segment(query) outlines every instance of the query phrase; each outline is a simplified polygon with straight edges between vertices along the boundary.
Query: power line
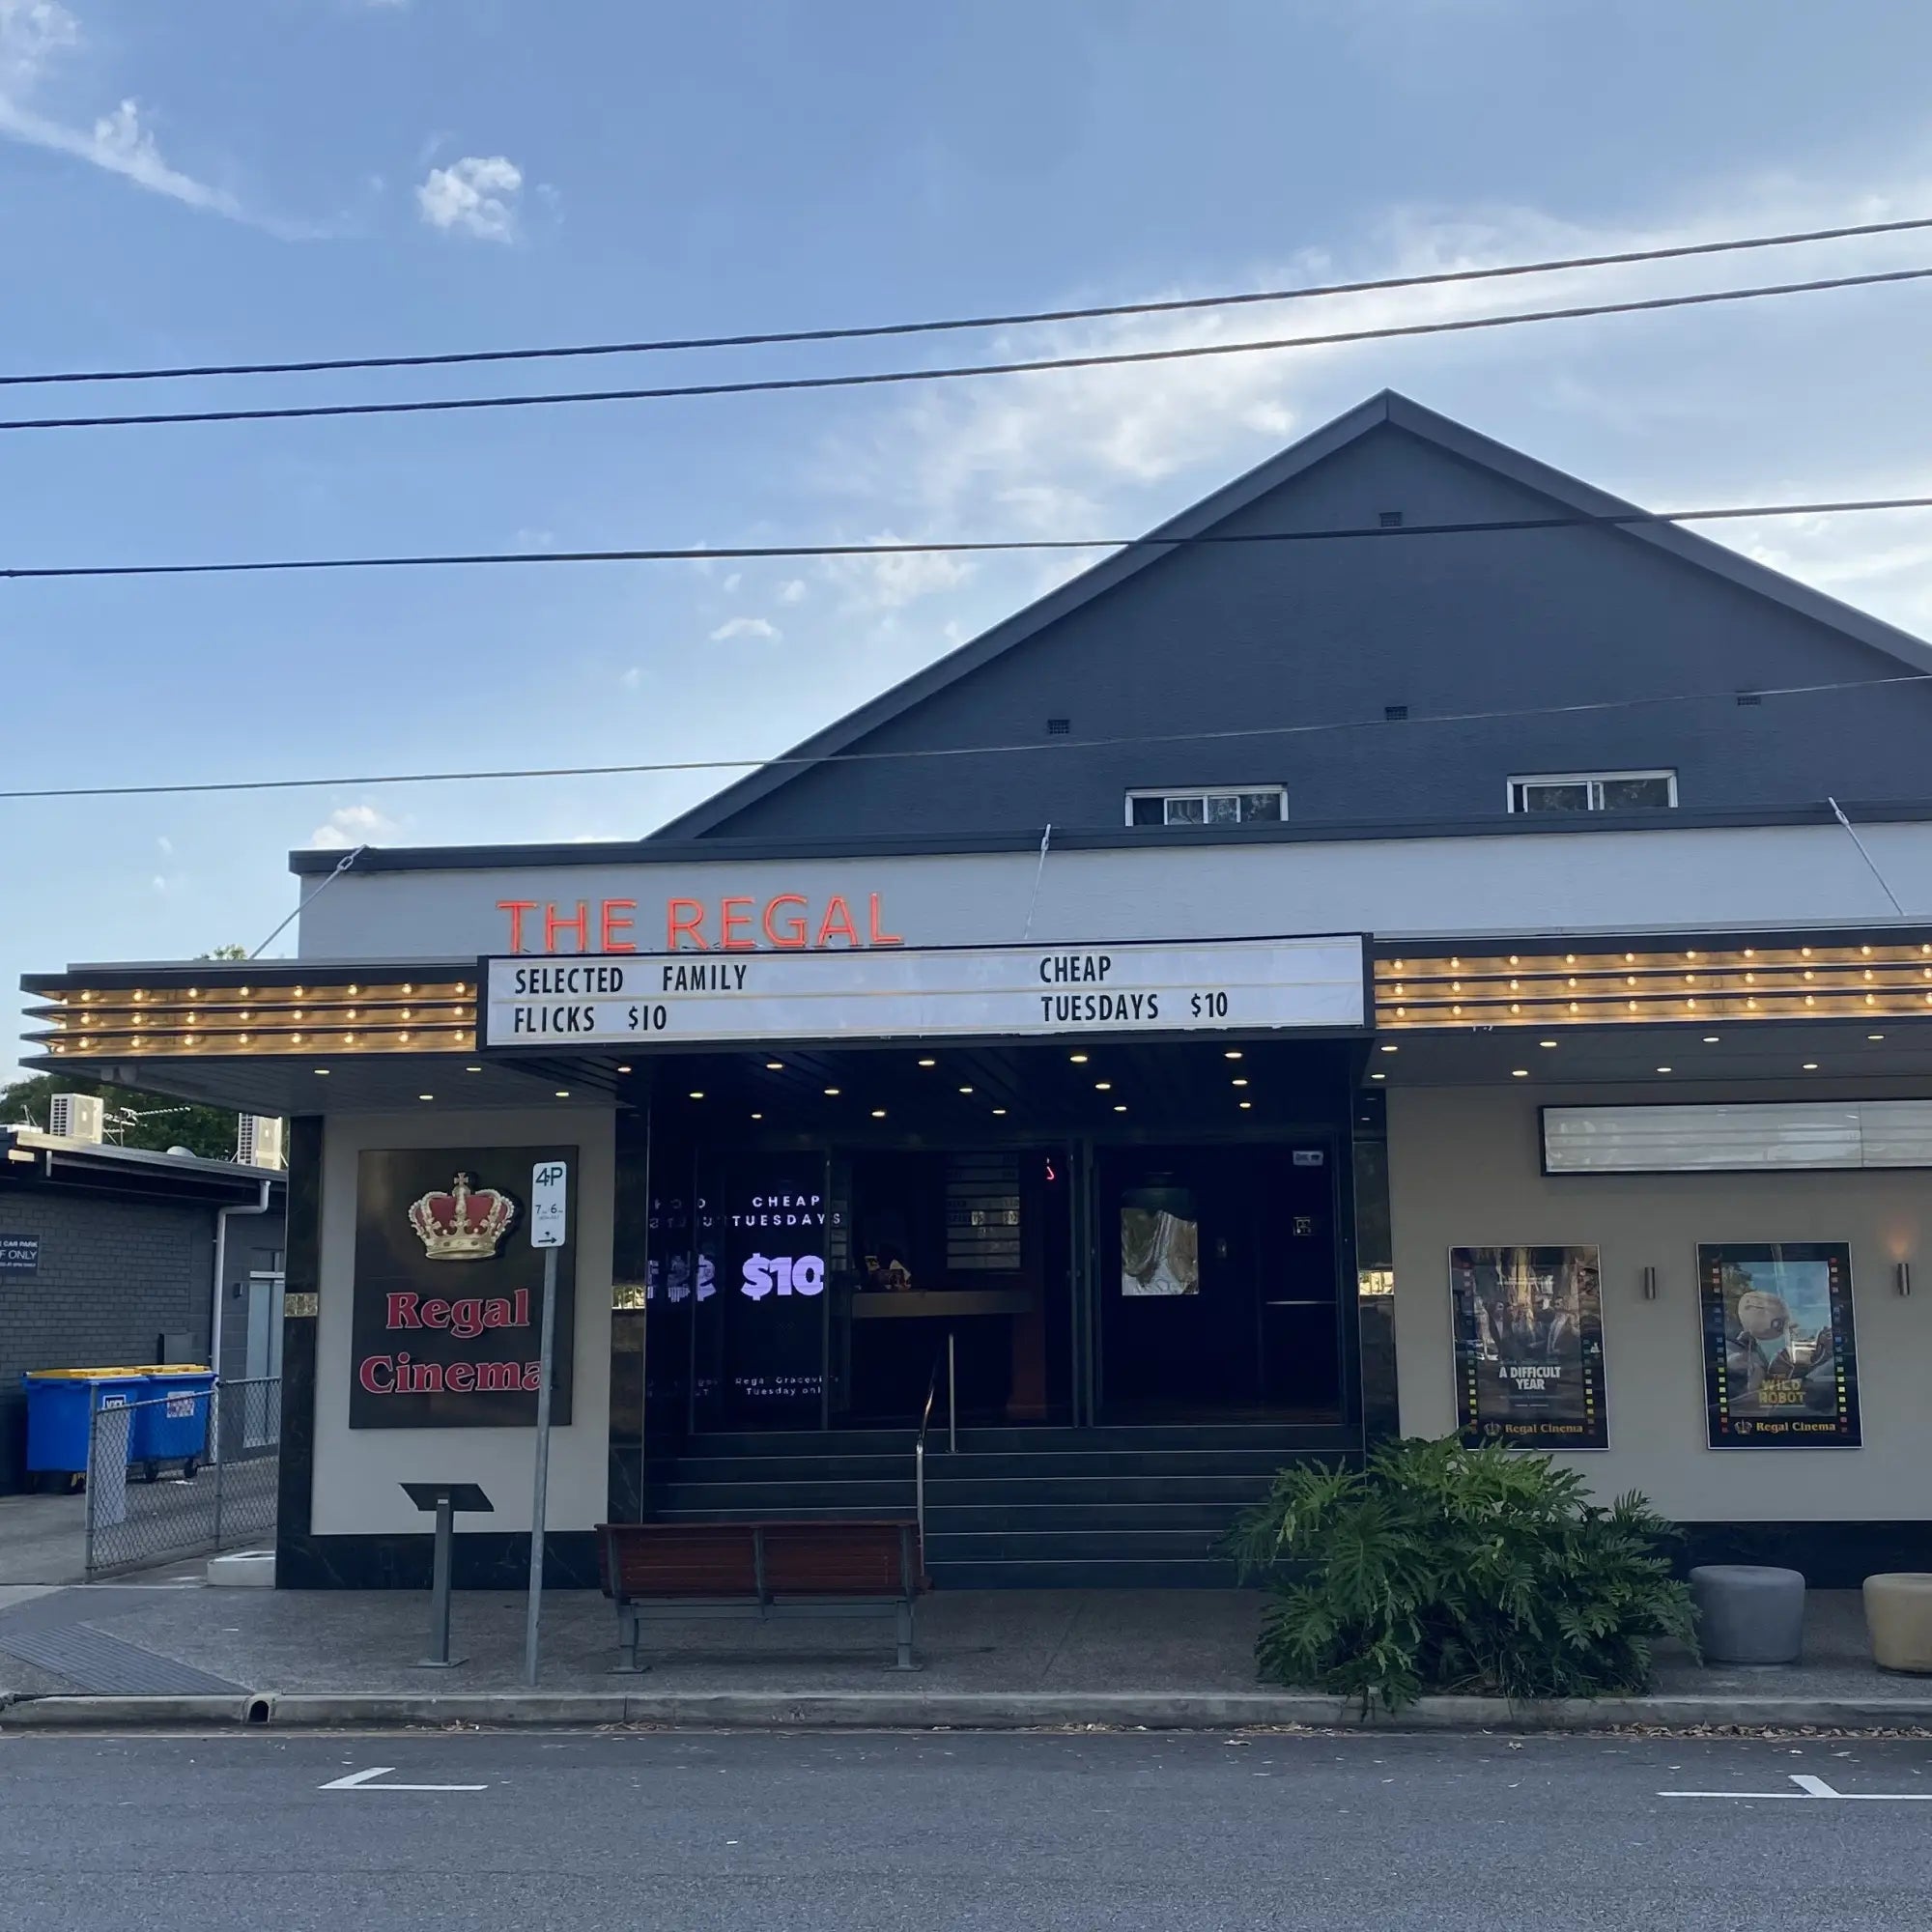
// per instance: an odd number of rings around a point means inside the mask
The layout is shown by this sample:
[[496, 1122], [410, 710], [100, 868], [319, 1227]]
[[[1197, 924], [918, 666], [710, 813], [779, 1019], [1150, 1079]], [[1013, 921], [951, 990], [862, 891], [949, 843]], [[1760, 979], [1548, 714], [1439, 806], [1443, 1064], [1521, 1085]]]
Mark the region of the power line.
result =
[[1488, 281], [1570, 270], [1634, 265], [1932, 229], [1931, 216], [1381, 278], [1066, 308], [825, 327], [490, 350], [324, 357], [290, 360], [0, 374], [0, 387], [302, 374], [506, 363], [871, 339], [1185, 312]]
[[[1741, 693], [1728, 689], [1526, 707], [1411, 716], [1406, 720], [1365, 719], [1072, 740], [1062, 739], [890, 751], [643, 762], [602, 765], [352, 775], [335, 777], [12, 789], [0, 790], [0, 802], [308, 790], [343, 787], [768, 770], [1022, 753], [1060, 755], [1101, 749], [1179, 743], [1196, 744], [1374, 729], [1407, 732], [1420, 726], [1594, 714], [1678, 703], [1736, 702]], [[1808, 696], [1932, 682], [1932, 672], [1794, 686], [1755, 688], [1743, 695], [1760, 699]]]
[[375, 554], [156, 563], [0, 566], [0, 580], [27, 581], [242, 575], [478, 566], [788, 560], [1052, 552], [1181, 550], [1198, 547], [1500, 534], [1596, 526], [1624, 527], [1921, 509], [1932, 509], [1932, 495], [1654, 511], [1634, 510], [1552, 517], [1299, 530], [1094, 537], [879, 541], [869, 542]]
[[1732, 289], [1249, 341], [911, 369], [589, 390], [173, 412], [0, 419], [0, 431], [32, 431], [403, 415], [887, 386], [1030, 373], [1167, 363], [1206, 357], [1461, 333], [1548, 322], [1667, 310], [1932, 279], [1932, 267]]

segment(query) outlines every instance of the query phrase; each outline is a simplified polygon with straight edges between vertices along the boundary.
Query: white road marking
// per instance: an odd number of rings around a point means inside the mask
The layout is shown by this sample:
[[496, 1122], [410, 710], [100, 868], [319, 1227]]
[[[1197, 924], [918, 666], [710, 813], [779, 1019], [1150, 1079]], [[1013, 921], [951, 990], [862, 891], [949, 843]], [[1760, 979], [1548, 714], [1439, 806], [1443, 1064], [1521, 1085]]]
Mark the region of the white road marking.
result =
[[1662, 1791], [1657, 1795], [1666, 1798], [1690, 1799], [1777, 1800], [1809, 1798], [1857, 1802], [1932, 1802], [1932, 1792], [1850, 1794], [1838, 1792], [1820, 1776], [1804, 1774], [1789, 1774], [1790, 1781], [1800, 1788], [1794, 1791]]
[[396, 1767], [375, 1766], [345, 1776], [319, 1786], [322, 1791], [368, 1790], [416, 1792], [474, 1792], [488, 1789], [487, 1784], [404, 1783], [378, 1784], [374, 1780], [384, 1777]]

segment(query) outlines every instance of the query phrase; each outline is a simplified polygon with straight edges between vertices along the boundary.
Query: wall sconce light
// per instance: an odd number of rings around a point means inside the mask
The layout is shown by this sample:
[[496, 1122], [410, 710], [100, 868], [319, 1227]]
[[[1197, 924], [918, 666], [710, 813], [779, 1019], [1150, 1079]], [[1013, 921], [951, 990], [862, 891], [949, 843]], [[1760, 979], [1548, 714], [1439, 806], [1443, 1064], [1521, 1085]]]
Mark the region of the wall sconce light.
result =
[[1912, 1292], [1911, 1269], [1909, 1262], [1901, 1260], [1895, 1264], [1895, 1282], [1897, 1293], [1901, 1296], [1910, 1296]]
[[1654, 1265], [1645, 1265], [1642, 1270], [1642, 1291], [1645, 1300], [1655, 1300], [1658, 1296], [1658, 1271]]

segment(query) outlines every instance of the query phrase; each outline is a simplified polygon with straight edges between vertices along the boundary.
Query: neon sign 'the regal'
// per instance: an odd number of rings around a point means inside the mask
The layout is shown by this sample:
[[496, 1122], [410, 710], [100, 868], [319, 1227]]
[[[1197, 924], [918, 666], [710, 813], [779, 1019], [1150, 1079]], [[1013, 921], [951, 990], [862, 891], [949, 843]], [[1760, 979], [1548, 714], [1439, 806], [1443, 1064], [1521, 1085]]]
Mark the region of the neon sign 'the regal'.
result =
[[[879, 893], [870, 892], [856, 914], [851, 896], [839, 893], [816, 898], [802, 894], [724, 895], [714, 899], [675, 896], [666, 899], [663, 950], [797, 951], [898, 947], [904, 937], [888, 929]], [[496, 908], [507, 918], [507, 952], [611, 953], [638, 952], [638, 901], [627, 897], [557, 902], [518, 899], [497, 900]]]

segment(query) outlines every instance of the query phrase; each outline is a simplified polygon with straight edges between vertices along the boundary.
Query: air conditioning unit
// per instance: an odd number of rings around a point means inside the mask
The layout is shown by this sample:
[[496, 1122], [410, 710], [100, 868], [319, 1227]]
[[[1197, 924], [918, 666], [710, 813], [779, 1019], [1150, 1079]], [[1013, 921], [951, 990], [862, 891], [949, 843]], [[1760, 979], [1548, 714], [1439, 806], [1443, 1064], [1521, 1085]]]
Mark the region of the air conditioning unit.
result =
[[75, 1094], [58, 1094], [50, 1099], [49, 1132], [56, 1138], [98, 1145], [103, 1142], [105, 1104], [101, 1097]]
[[282, 1167], [282, 1122], [269, 1114], [242, 1114], [235, 1139], [235, 1157], [244, 1167]]

